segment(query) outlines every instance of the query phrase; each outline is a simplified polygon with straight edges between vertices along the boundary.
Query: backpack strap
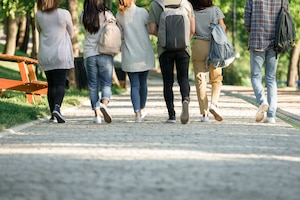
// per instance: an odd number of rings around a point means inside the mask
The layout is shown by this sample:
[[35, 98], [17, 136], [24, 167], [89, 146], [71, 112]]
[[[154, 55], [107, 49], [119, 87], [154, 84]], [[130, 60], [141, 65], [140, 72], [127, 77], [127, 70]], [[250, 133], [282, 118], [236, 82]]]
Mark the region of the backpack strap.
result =
[[178, 3], [180, 4], [171, 4], [165, 5], [164, 1], [162, 0], [155, 0], [156, 3], [160, 5], [163, 9], [164, 11], [166, 7], [167, 8], [174, 8], [172, 9], [180, 7], [182, 5], [186, 2], [188, 1], [186, 0], [182, 0]]

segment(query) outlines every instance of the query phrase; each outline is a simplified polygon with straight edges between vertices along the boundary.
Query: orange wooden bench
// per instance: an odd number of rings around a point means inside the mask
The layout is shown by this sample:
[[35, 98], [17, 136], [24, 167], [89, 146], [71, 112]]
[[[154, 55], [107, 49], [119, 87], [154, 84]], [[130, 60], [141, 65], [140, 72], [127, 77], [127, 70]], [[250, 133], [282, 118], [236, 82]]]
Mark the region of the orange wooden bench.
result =
[[0, 54], [0, 60], [5, 61], [13, 62], [17, 62], [18, 64], [21, 80], [13, 80], [4, 78], [0, 78], [0, 93], [2, 93], [6, 90], [12, 90], [21, 91], [26, 93], [26, 97], [29, 103], [34, 103], [36, 98], [36, 100], [40, 100], [40, 95], [42, 94], [46, 95], [47, 93], [48, 86], [47, 82], [39, 81], [37, 79], [33, 66], [38, 64], [38, 61], [34, 59], [26, 57], [20, 56], [13, 56], [4, 54]]

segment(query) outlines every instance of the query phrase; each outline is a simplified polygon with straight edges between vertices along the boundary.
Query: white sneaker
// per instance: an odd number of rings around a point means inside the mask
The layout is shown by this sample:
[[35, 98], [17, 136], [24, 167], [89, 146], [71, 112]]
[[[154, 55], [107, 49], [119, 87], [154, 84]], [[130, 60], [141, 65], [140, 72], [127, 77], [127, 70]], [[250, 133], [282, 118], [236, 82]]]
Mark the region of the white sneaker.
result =
[[273, 117], [267, 117], [264, 119], [264, 123], [270, 123], [274, 124], [275, 122], [275, 118]]
[[223, 119], [223, 118], [219, 110], [215, 105], [211, 104], [209, 108], [209, 111], [213, 114], [214, 118], [218, 121], [222, 121]]
[[141, 118], [144, 119], [147, 114], [148, 114], [146, 109], [142, 109], [141, 112]]
[[142, 120], [141, 116], [136, 116], [135, 119], [136, 124], [137, 123], [141, 123], [142, 121]]
[[108, 114], [108, 110], [105, 104], [100, 103], [100, 110], [103, 115], [105, 122], [110, 123], [112, 122], [112, 119], [109, 113]]
[[207, 116], [203, 116], [201, 120], [201, 122], [209, 122], [209, 117]]
[[101, 117], [100, 116], [96, 116], [93, 121], [93, 122], [97, 124], [101, 124]]
[[269, 106], [268, 103], [264, 102], [265, 103], [262, 103], [259, 107], [255, 117], [255, 121], [258, 122], [262, 121], [264, 119], [265, 113], [268, 109]]

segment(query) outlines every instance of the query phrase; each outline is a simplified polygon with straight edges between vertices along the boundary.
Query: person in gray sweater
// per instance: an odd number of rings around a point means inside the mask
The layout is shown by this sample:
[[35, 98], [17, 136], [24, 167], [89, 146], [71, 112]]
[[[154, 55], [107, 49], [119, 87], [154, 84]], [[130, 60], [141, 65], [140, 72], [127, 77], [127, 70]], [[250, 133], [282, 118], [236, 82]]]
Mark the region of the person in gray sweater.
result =
[[119, 0], [119, 4], [118, 6], [119, 10], [116, 16], [118, 24], [121, 30], [124, 42], [121, 47], [122, 51], [122, 70], [127, 72], [128, 76], [130, 80], [131, 90], [131, 99], [135, 116], [135, 122], [140, 123], [147, 113], [145, 109], [148, 91], [147, 80], [149, 70], [155, 67], [155, 59], [152, 44], [149, 37], [148, 28], [148, 12], [143, 8], [136, 6], [135, 0]]
[[67, 10], [59, 8], [62, 0], [38, 0], [37, 3], [38, 10], [36, 14], [36, 24], [39, 35], [39, 44], [38, 63], [40, 70], [45, 72], [48, 84], [48, 92], [47, 94], [48, 102], [51, 114], [50, 122], [64, 123], [65, 119], [61, 113], [60, 108], [64, 99], [66, 84], [67, 73], [69, 69], [74, 67], [74, 59], [71, 40], [73, 36], [73, 26], [71, 16]]

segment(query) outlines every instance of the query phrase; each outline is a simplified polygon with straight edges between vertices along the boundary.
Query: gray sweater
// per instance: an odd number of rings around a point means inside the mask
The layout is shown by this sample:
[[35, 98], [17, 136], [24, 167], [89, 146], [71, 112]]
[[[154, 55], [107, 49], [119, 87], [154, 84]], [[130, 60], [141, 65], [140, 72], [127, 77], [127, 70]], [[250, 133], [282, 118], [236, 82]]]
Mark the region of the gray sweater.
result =
[[116, 18], [117, 18], [117, 22], [121, 29], [124, 41], [121, 48], [122, 54], [122, 70], [126, 72], [141, 72], [149, 70], [155, 67], [155, 59], [152, 44], [150, 40], [148, 31], [147, 27], [148, 21], [148, 12], [143, 8], [138, 7], [133, 3], [132, 6], [127, 10], [123, 14], [117, 13]]
[[69, 69], [74, 67], [74, 59], [72, 46], [71, 39], [73, 36], [73, 26], [71, 17], [70, 13], [66, 10], [59, 8], [50, 13], [43, 12], [39, 11], [36, 14], [36, 21], [37, 29], [40, 35], [39, 40], [39, 47], [38, 58], [39, 66], [41, 71], [47, 71], [57, 69]]

